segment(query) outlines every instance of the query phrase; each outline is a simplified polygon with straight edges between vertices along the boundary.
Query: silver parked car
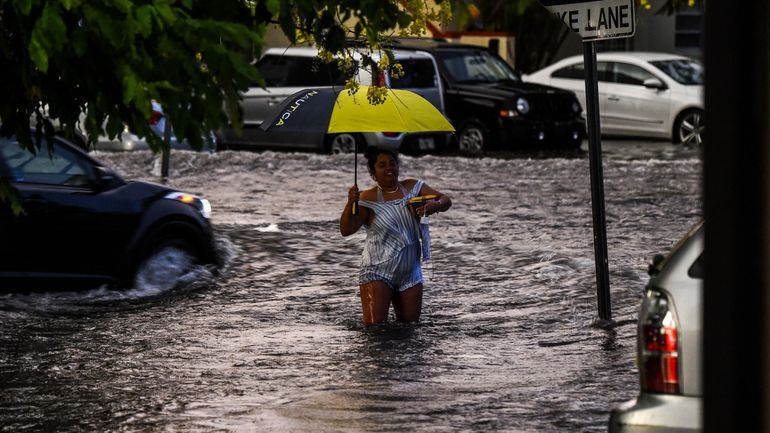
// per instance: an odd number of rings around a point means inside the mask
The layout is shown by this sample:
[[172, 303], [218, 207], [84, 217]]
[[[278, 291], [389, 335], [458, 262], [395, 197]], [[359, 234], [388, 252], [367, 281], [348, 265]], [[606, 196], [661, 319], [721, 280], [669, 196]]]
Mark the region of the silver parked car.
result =
[[[290, 134], [262, 131], [259, 127], [267, 115], [286, 98], [303, 89], [334, 86], [344, 86], [345, 80], [344, 74], [337, 66], [336, 62], [324, 63], [318, 56], [318, 49], [309, 47], [268, 48], [256, 65], [266, 82], [264, 89], [256, 84], [243, 93], [241, 103], [244, 126], [240, 134], [228, 127], [219, 132], [222, 147], [251, 149], [268, 148], [308, 150], [336, 153], [353, 152], [355, 144], [361, 148], [371, 145], [397, 150], [433, 151], [442, 149], [446, 143], [447, 135], [426, 133], [410, 134], [389, 131], [361, 133], [323, 134], [311, 132]], [[397, 80], [386, 74], [380, 77], [372, 77], [370, 72], [361, 68], [356, 78], [362, 86], [376, 83], [389, 87], [409, 90], [419, 94], [427, 99], [443, 112], [443, 93], [437, 67], [433, 58], [425, 53], [393, 50], [395, 60], [402, 65], [405, 75]]]
[[645, 432], [650, 433], [701, 432], [702, 402], [703, 395], [701, 355], [703, 328], [702, 319], [704, 226], [701, 222], [688, 232], [667, 257], [657, 256], [650, 268], [651, 279], [647, 285], [639, 316], [637, 336], [640, 385], [640, 394], [636, 399], [629, 401], [612, 411], [608, 431], [616, 433]]
[[[676, 143], [701, 144], [704, 130], [703, 66], [695, 60], [674, 54], [637, 52], [609, 52], [597, 54], [597, 63], [600, 121], [602, 134], [607, 135], [647, 137], [669, 139]], [[585, 77], [582, 55], [564, 59], [524, 77], [528, 81], [549, 85], [574, 91], [585, 108]]]

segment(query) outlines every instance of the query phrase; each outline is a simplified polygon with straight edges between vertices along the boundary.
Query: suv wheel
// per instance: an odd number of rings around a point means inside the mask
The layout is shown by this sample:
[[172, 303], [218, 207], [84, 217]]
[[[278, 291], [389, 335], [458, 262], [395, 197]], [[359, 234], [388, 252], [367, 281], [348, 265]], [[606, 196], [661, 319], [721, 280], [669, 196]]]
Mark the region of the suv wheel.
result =
[[458, 149], [461, 154], [472, 155], [479, 155], [483, 153], [487, 144], [487, 131], [483, 124], [476, 120], [469, 120], [462, 124], [457, 135], [458, 145]]
[[673, 134], [673, 139], [674, 143], [681, 143], [685, 145], [701, 145], [702, 143], [704, 128], [704, 111], [697, 109], [689, 109], [680, 114], [676, 119]]
[[178, 284], [181, 277], [189, 272], [199, 260], [197, 250], [189, 241], [179, 238], [164, 238], [152, 247], [139, 266], [134, 277], [134, 288], [139, 288], [164, 291], [172, 289]]
[[361, 146], [363, 140], [359, 140], [355, 134], [348, 133], [334, 134], [328, 138], [327, 150], [332, 154], [354, 153], [355, 147], [357, 144], [359, 152], [363, 150]]
[[201, 247], [201, 235], [196, 228], [184, 222], [178, 221], [170, 221], [155, 229], [145, 237], [141, 245], [133, 257], [133, 265], [125, 283], [132, 284], [134, 288], [140, 287], [164, 290], [172, 288], [178, 283], [180, 277], [190, 272], [195, 265], [202, 264], [204, 260], [204, 253]]

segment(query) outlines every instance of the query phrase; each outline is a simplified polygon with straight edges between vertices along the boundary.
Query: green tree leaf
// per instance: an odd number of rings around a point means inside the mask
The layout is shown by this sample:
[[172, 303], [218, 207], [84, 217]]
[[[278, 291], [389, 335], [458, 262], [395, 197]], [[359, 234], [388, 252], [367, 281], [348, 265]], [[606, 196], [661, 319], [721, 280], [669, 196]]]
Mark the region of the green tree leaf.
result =
[[32, 7], [32, 0], [14, 0], [14, 5], [17, 11], [21, 12], [22, 15], [29, 15], [31, 11]]
[[29, 54], [36, 67], [43, 72], [47, 72], [48, 68], [48, 54], [45, 48], [41, 44], [39, 39], [35, 38], [30, 42], [28, 49], [29, 49]]

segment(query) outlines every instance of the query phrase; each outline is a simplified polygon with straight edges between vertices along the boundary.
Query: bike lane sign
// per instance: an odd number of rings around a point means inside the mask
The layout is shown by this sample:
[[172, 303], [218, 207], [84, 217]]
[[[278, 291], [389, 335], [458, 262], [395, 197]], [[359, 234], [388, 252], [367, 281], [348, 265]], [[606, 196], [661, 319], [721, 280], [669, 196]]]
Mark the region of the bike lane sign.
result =
[[633, 37], [635, 31], [634, 0], [611, 0], [591, 1], [569, 0], [538, 0], [544, 6], [573, 31], [581, 35], [584, 42], [598, 40]]

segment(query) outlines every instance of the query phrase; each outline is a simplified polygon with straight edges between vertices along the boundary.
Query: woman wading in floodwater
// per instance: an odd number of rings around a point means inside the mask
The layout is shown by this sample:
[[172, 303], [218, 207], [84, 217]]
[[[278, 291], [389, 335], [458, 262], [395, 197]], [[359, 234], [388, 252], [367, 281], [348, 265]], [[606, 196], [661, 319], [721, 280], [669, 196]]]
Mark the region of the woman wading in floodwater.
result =
[[[420, 262], [421, 255], [427, 259], [426, 249], [421, 249], [421, 232], [424, 239], [427, 234], [427, 225], [421, 228], [420, 217], [445, 211], [451, 207], [450, 197], [435, 190], [420, 180], [410, 179], [399, 181], [399, 162], [396, 154], [388, 150], [368, 147], [365, 154], [369, 171], [377, 185], [360, 193], [356, 185], [350, 188], [347, 202], [340, 220], [340, 230], [343, 237], [357, 233], [361, 226], [366, 226], [367, 232], [359, 276], [360, 295], [363, 309], [363, 320], [365, 325], [386, 322], [391, 301], [398, 321], [413, 322], [419, 320], [422, 306], [423, 280]], [[409, 206], [408, 201], [418, 196], [427, 196], [430, 200], [422, 200], [415, 206]], [[352, 215], [351, 208], [357, 200], [359, 204], [357, 215]]]

